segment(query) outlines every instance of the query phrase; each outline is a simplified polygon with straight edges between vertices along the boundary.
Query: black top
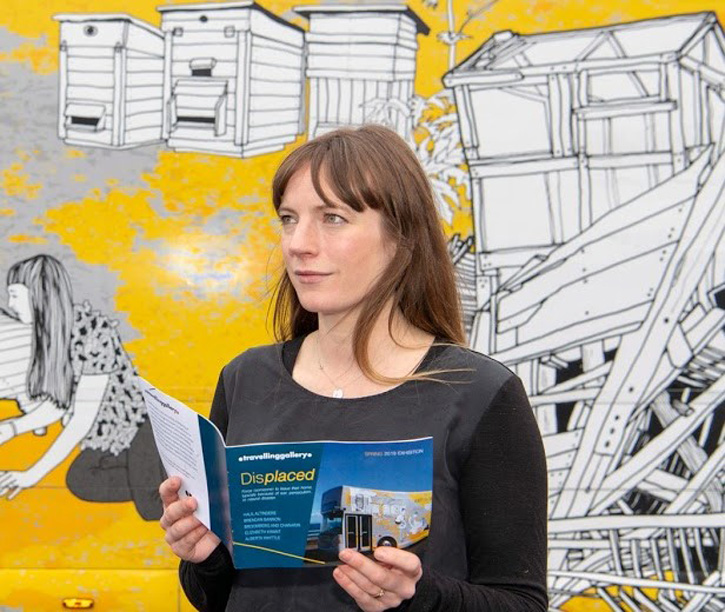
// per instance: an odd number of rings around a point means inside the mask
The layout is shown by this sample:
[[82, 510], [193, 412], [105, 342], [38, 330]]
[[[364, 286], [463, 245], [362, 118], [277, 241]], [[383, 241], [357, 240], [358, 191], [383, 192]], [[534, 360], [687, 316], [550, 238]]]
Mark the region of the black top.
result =
[[[434, 475], [431, 529], [422, 553], [423, 573], [413, 598], [399, 607], [410, 612], [507, 612], [546, 611], [547, 605], [546, 582], [546, 473], [545, 458], [538, 427], [519, 378], [500, 363], [462, 347], [433, 345], [417, 371], [445, 370], [434, 375], [439, 381], [410, 381], [374, 396], [338, 400], [315, 394], [293, 380], [291, 372], [302, 342], [301, 338], [287, 343], [250, 349], [222, 369], [209, 416], [225, 436], [227, 444], [328, 440], [391, 440], [434, 437]], [[200, 610], [240, 612], [305, 612], [359, 610], [355, 603], [333, 580], [330, 568], [235, 570], [225, 546], [221, 545], [203, 563], [180, 562], [180, 579], [189, 600]]]

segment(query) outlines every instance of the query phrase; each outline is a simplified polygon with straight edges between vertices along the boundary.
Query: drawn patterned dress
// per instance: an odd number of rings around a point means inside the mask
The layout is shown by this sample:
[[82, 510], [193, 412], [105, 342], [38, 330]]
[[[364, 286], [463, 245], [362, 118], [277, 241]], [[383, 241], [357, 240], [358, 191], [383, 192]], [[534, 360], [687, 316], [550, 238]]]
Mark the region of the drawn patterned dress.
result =
[[81, 450], [95, 449], [116, 455], [129, 448], [140, 426], [147, 419], [141, 392], [134, 382], [136, 371], [122, 344], [116, 322], [91, 307], [88, 301], [74, 307], [74, 322], [71, 338], [71, 356], [75, 388], [81, 376], [110, 375], [94, 424], [80, 445]]
[[[133, 501], [139, 514], [146, 520], [157, 520], [163, 512], [157, 489], [165, 476], [155, 444], [140, 390], [134, 382], [135, 370], [130, 358], [123, 347], [116, 323], [85, 302], [75, 306], [70, 349], [75, 387], [82, 376], [108, 375], [109, 379], [101, 400], [96, 418], [89, 432], [80, 443], [81, 451], [69, 468], [66, 478], [67, 487], [81, 499], [98, 502], [114, 502]], [[64, 418], [64, 424], [72, 413], [72, 408]]]

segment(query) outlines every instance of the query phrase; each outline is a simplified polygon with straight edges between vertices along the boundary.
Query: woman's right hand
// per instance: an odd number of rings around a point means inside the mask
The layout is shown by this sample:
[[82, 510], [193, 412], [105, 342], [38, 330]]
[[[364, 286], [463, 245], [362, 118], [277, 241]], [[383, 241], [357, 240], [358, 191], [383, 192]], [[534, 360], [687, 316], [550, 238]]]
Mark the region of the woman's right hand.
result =
[[179, 498], [178, 492], [182, 481], [177, 477], [171, 477], [161, 484], [159, 490], [164, 510], [160, 523], [166, 533], [165, 540], [177, 556], [183, 560], [198, 563], [208, 558], [211, 553], [220, 543], [220, 539], [197, 519], [193, 514], [197, 507], [197, 500], [192, 497]]

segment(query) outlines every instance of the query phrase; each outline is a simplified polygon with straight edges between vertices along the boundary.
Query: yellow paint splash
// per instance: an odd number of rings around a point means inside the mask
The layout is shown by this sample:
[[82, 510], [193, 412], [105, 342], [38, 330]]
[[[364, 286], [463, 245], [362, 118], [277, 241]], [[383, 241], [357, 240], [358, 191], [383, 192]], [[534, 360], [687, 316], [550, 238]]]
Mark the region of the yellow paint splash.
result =
[[64, 149], [64, 156], [68, 159], [83, 159], [87, 158], [87, 153], [81, 150], [68, 147]]
[[29, 175], [23, 172], [24, 168], [23, 164], [19, 162], [15, 162], [0, 172], [0, 186], [7, 196], [14, 197], [20, 197], [29, 200], [36, 199], [39, 193], [42, 188], [42, 184], [30, 182]]
[[8, 52], [0, 52], [0, 62], [14, 62], [25, 63], [35, 72], [39, 74], [46, 75], [55, 73], [58, 69], [58, 56], [57, 49], [41, 43], [24, 42], [19, 46]]
[[32, 153], [20, 148], [16, 148], [14, 152], [19, 159], [24, 162], [27, 162], [31, 160], [33, 156], [33, 153], [37, 153], [37, 151]]
[[82, 199], [47, 211], [40, 222], [45, 230], [55, 235], [84, 262], [105, 267], [119, 276], [120, 286], [116, 296], [116, 309], [129, 314], [129, 321], [142, 337], [126, 344], [141, 375], [205, 413], [221, 366], [244, 348], [271, 340], [265, 325], [271, 276], [276, 272], [274, 250], [277, 239], [277, 222], [269, 197], [270, 179], [284, 153], [248, 160], [161, 151], [155, 168], [143, 177], [147, 185], [139, 190], [112, 186], [107, 192], [94, 188]]
[[46, 244], [47, 240], [42, 236], [23, 234], [15, 234], [8, 237], [7, 240], [13, 243], [40, 244]]

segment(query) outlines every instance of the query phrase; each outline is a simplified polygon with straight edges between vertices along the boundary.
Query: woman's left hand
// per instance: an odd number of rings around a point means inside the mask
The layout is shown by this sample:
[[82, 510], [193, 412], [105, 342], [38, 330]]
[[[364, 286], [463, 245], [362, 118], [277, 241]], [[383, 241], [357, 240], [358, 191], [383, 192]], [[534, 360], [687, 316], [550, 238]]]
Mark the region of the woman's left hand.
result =
[[30, 469], [25, 471], [0, 471], [0, 497], [7, 495], [8, 500], [12, 499], [25, 489], [32, 487], [40, 480]]
[[349, 549], [343, 550], [339, 556], [344, 563], [336, 568], [333, 575], [338, 584], [353, 597], [360, 609], [366, 612], [378, 612], [399, 606], [403, 601], [412, 598], [415, 593], [417, 583], [422, 575], [422, 566], [420, 560], [415, 554], [392, 547], [378, 547], [374, 553], [375, 561], [360, 553]]

